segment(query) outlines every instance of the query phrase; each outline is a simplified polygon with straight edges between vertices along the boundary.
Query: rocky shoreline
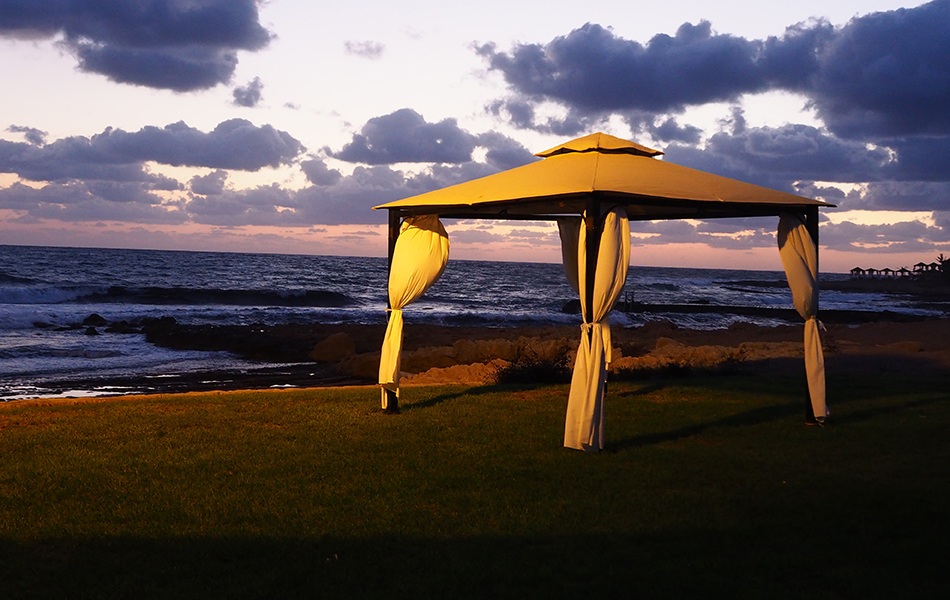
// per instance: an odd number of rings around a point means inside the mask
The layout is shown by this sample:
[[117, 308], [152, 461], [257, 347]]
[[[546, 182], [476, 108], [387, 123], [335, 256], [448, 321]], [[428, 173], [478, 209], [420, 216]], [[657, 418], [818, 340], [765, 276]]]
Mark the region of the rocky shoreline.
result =
[[[180, 324], [170, 317], [145, 319], [138, 323], [112, 324], [93, 315], [78, 327], [90, 335], [116, 335], [139, 334], [158, 346], [182, 350], [226, 351], [259, 363], [259, 367], [189, 373], [171, 373], [158, 377], [126, 377], [106, 379], [73, 379], [51, 384], [64, 390], [110, 389], [110, 393], [147, 393], [375, 384], [385, 325], [310, 324], [226, 326]], [[514, 364], [536, 363], [570, 365], [578, 343], [577, 326], [547, 326], [511, 328], [451, 327], [407, 322], [402, 363], [404, 385], [448, 383], [493, 384], [501, 370]], [[740, 322], [724, 330], [690, 330], [664, 320], [637, 327], [613, 327], [613, 372], [633, 373], [707, 371], [770, 367], [801, 370], [802, 328], [800, 323], [770, 328]], [[826, 320], [827, 330], [823, 337], [827, 361], [847, 363], [850, 369], [894, 368], [913, 360], [950, 370], [950, 318], [911, 319], [891, 313], [876, 313], [875, 321]]]

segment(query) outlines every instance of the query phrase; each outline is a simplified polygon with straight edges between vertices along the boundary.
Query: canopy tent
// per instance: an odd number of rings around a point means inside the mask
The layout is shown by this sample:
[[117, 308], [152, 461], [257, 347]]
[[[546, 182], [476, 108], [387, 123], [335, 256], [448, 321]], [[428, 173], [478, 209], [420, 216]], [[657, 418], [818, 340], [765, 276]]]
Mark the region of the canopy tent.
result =
[[[421, 215], [436, 215], [440, 218], [558, 220], [568, 279], [576, 271], [575, 287], [581, 296], [583, 331], [577, 361], [570, 395], [587, 398], [580, 415], [570, 410], [565, 428], [565, 446], [595, 451], [603, 447], [602, 386], [596, 383], [606, 375], [600, 364], [609, 361], [609, 328], [605, 328], [607, 316], [623, 286], [629, 259], [629, 221], [790, 215], [784, 221], [794, 233], [780, 236], [780, 244], [793, 239], [796, 250], [781, 251], [785, 263], [794, 296], [802, 301], [806, 323], [814, 321], [813, 341], [808, 339], [812, 328], [806, 325], [806, 345], [821, 341], [817, 338], [817, 276], [818, 208], [834, 205], [655, 159], [661, 152], [599, 132], [567, 142], [538, 154], [543, 160], [477, 179], [374, 207], [389, 211], [390, 261], [394, 258], [402, 220]], [[810, 394], [815, 395], [820, 387], [820, 407], [824, 407], [823, 362], [811, 359], [808, 364]], [[391, 390], [383, 404], [388, 411], [399, 411], [395, 392]], [[392, 268], [389, 289], [400, 275]], [[428, 260], [421, 254], [408, 260]], [[576, 253], [571, 248], [574, 238], [577, 242]], [[813, 276], [801, 276], [805, 270]]]

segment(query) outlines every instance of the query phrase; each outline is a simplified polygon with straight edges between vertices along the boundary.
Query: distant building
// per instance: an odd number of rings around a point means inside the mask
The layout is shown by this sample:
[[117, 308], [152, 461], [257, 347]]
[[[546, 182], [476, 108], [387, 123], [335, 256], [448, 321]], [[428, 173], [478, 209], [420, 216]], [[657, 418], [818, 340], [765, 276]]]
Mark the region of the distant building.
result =
[[920, 262], [913, 266], [912, 270], [905, 267], [901, 267], [897, 270], [887, 267], [880, 269], [855, 267], [850, 270], [851, 278], [857, 279], [864, 278], [905, 278], [922, 276], [931, 273], [939, 273], [943, 271], [943, 264], [936, 262], [928, 263]]

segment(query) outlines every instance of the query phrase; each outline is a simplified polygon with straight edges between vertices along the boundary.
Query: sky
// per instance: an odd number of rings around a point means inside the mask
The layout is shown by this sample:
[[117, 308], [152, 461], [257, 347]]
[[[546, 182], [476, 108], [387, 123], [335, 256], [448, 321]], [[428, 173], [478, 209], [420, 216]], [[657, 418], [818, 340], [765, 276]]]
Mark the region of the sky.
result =
[[[660, 3], [625, 0], [567, 3], [487, 0], [459, 5], [442, 1], [166, 0], [0, 0], [0, 244], [385, 256], [385, 213], [372, 206], [539, 160], [532, 154], [598, 130], [664, 151], [660, 159], [832, 203], [821, 215], [821, 270], [845, 273], [854, 266], [896, 269], [950, 253], [950, 30], [950, 1], [847, 0], [764, 3], [759, 0], [670, 0]], [[781, 270], [775, 239], [776, 219], [632, 222], [631, 264]], [[454, 259], [559, 261], [557, 227], [545, 222], [446, 221]]]

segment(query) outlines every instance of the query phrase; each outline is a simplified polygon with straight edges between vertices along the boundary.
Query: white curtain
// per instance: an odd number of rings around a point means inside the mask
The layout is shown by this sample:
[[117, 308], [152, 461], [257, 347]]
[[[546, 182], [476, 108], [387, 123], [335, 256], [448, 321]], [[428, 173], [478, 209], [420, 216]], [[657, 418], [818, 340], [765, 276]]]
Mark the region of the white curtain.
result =
[[814, 415], [819, 418], [823, 418], [829, 414], [826, 402], [825, 371], [820, 334], [820, 324], [817, 318], [818, 300], [818, 263], [817, 248], [808, 231], [805, 223], [801, 216], [792, 214], [783, 214], [780, 218], [778, 230], [778, 241], [781, 258], [793, 298], [793, 303], [797, 311], [805, 321], [804, 330], [804, 358], [808, 387]]
[[389, 277], [388, 288], [390, 308], [388, 324], [382, 346], [378, 380], [381, 387], [381, 403], [383, 409], [389, 408], [387, 390], [394, 392], [398, 398], [400, 373], [400, 362], [403, 339], [403, 308], [420, 297], [435, 282], [445, 269], [449, 253], [449, 241], [445, 230], [437, 215], [424, 215], [405, 218], [396, 241]]
[[607, 367], [610, 361], [611, 342], [608, 315], [623, 290], [629, 264], [630, 244], [629, 224], [623, 209], [614, 209], [605, 216], [594, 276], [592, 319], [587, 321], [588, 306], [587, 261], [586, 241], [588, 233], [586, 227], [580, 227], [577, 246], [577, 280], [584, 323], [581, 328], [581, 338], [574, 368], [565, 423], [564, 446], [594, 453], [604, 448], [604, 401]]

